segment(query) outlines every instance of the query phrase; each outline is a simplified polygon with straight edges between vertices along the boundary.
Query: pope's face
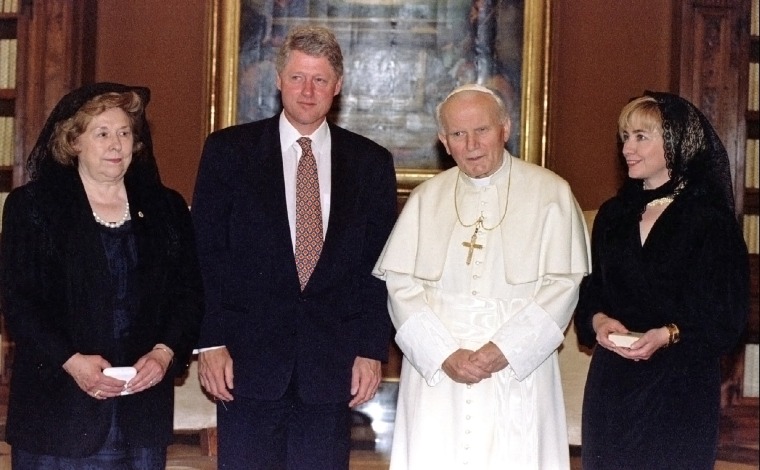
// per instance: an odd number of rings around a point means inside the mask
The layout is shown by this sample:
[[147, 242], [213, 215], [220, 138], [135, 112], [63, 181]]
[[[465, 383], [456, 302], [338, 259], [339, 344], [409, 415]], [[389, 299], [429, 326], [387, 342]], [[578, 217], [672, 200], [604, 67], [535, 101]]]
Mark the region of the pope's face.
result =
[[302, 135], [310, 135], [321, 125], [329, 111], [334, 97], [340, 93], [343, 78], [339, 78], [326, 57], [314, 57], [299, 51], [291, 51], [288, 60], [283, 69], [276, 78], [276, 84], [281, 93], [285, 117]]
[[78, 169], [81, 176], [97, 182], [110, 182], [122, 180], [132, 160], [134, 137], [128, 115], [121, 108], [115, 107], [106, 110], [92, 118], [83, 133], [77, 138], [72, 147], [78, 152]]
[[499, 169], [503, 161], [504, 146], [510, 135], [510, 122], [508, 118], [503, 123], [500, 118], [497, 104], [489, 94], [476, 91], [464, 91], [451, 96], [441, 109], [441, 123], [443, 131], [439, 133], [439, 138], [448, 152], [454, 159], [459, 169], [472, 178], [480, 178], [492, 175]]

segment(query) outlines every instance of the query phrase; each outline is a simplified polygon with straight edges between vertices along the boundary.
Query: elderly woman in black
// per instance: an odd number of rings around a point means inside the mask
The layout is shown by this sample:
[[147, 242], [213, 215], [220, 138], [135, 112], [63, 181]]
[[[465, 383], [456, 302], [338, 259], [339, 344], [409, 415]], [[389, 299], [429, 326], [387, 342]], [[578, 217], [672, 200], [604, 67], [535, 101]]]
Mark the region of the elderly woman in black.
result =
[[75, 90], [61, 100], [51, 114], [27, 162], [30, 182], [9, 194], [4, 210], [0, 275], [3, 311], [15, 348], [5, 439], [11, 444], [13, 469], [163, 469], [172, 435], [173, 379], [183, 372], [197, 337], [202, 313], [202, 287], [188, 208], [181, 195], [161, 185], [144, 111], [149, 99], [149, 89], [102, 82]]
[[595, 221], [592, 239], [593, 272], [582, 284], [575, 322], [581, 344], [595, 347], [585, 389], [582, 428], [583, 469], [713, 469], [716, 456], [719, 420], [720, 356], [732, 349], [743, 331], [748, 311], [748, 255], [735, 215], [729, 164], [725, 149], [709, 122], [691, 103], [673, 94], [648, 92], [623, 107], [618, 124], [629, 177], [618, 195], [602, 205]]

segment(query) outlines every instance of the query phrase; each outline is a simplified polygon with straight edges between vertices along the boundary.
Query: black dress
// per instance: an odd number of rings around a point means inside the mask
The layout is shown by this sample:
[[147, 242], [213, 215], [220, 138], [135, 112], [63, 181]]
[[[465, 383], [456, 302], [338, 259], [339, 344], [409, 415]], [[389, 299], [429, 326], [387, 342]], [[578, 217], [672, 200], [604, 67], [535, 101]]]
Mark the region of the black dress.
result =
[[[121, 430], [119, 399], [107, 400], [107, 405], [111, 410], [111, 428], [101, 449], [94, 455], [86, 457], [63, 457], [37, 454], [14, 448], [12, 460], [13, 467], [20, 470], [95, 469], [107, 468], [144, 469], [164, 469], [166, 461], [166, 448], [161, 446], [151, 447], [132, 447]], [[99, 227], [113, 290], [109, 295], [113, 300], [113, 316], [114, 366], [129, 365], [124, 360], [124, 343], [130, 334], [130, 325], [137, 312], [138, 287], [137, 272], [137, 248], [130, 221], [123, 225], [116, 228]]]
[[602, 311], [631, 330], [641, 332], [675, 323], [681, 331], [681, 342], [659, 350], [647, 361], [630, 361], [600, 346], [594, 350], [585, 390], [582, 427], [583, 469], [713, 469], [718, 439], [720, 384], [720, 356], [733, 348], [744, 328], [748, 307], [748, 261], [746, 247], [732, 213], [712, 203], [707, 196], [684, 193], [677, 197], [654, 224], [643, 247], [640, 240], [638, 213], [628, 209], [619, 196], [601, 206], [594, 226], [592, 242], [593, 273], [582, 284], [575, 320], [580, 342], [591, 348], [595, 343], [595, 334], [591, 325], [593, 315]]

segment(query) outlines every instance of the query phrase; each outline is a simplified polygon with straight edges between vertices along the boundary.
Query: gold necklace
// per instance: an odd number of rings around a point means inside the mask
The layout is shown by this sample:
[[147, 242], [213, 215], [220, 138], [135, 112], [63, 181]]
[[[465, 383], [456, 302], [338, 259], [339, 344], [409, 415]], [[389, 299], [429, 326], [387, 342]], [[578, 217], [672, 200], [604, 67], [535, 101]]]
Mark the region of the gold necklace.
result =
[[669, 204], [674, 201], [674, 196], [670, 195], [672, 196], [667, 196], [655, 199], [651, 201], [646, 204], [647, 207], [653, 207], [665, 205]]
[[[682, 190], [685, 184], [681, 183], [674, 189], [672, 194], [662, 197], [654, 199], [646, 204], [647, 209], [648, 208], [666, 205], [672, 203]], [[651, 189], [647, 187], [646, 180], [642, 183], [642, 187], [645, 191]]]
[[[469, 242], [462, 242], [462, 245], [468, 249], [468, 255], [465, 264], [470, 265], [474, 251], [474, 250], [483, 248], [484, 246], [476, 243], [478, 234], [480, 229], [487, 231], [497, 228], [505, 219], [508, 207], [508, 201], [511, 184], [511, 178], [512, 174], [511, 169], [511, 160], [509, 170], [508, 183], [506, 195], [505, 208], [503, 213], [498, 223], [491, 227], [485, 227], [482, 213], [472, 224], [465, 224], [462, 220], [458, 209], [457, 196], [459, 181], [461, 174], [461, 170], [460, 170], [455, 184], [454, 201], [455, 210], [459, 224], [465, 228], [476, 227]], [[514, 157], [506, 157], [510, 158]]]

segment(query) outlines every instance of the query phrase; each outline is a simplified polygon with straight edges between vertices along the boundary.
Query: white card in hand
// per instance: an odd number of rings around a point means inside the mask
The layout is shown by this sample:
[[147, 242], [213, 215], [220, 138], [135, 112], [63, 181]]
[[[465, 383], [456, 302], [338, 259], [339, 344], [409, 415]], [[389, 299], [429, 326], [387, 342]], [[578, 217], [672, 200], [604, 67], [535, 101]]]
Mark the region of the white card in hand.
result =
[[612, 342], [618, 347], [630, 348], [630, 346], [642, 336], [642, 333], [630, 332], [626, 334], [618, 333], [612, 333], [608, 335], [608, 339]]
[[103, 370], [103, 374], [114, 378], [128, 382], [130, 380], [135, 376], [137, 372], [134, 367], [110, 367]]
[[[122, 380], [128, 383], [137, 373], [136, 369], [133, 367], [110, 367], [103, 370], [103, 374], [117, 379]], [[126, 389], [126, 383], [125, 385], [125, 390], [121, 392], [121, 395], [127, 395], [130, 393]]]

